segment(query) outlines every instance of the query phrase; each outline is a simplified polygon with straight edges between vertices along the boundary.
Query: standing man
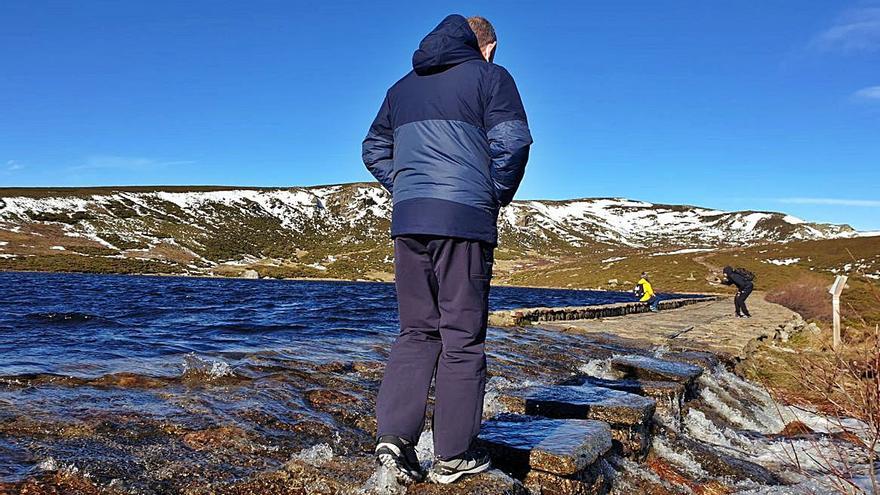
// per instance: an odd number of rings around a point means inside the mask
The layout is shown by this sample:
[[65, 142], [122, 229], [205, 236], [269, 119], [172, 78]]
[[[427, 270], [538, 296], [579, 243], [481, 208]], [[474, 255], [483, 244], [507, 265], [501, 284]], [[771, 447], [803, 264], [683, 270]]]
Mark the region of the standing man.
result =
[[464, 475], [481, 472], [489, 468], [489, 457], [471, 446], [480, 429], [486, 371], [484, 345], [488, 313], [488, 299], [499, 208], [510, 203], [521, 181], [532, 142], [523, 105], [513, 79], [503, 67], [492, 63], [497, 43], [494, 27], [485, 18], [450, 15], [424, 38], [412, 58], [413, 69], [389, 89], [363, 144], [364, 165], [393, 196], [391, 235], [394, 240], [396, 284], [401, 330], [392, 348], [377, 401], [378, 440], [376, 449], [377, 461], [393, 470], [400, 482], [420, 481], [424, 476], [413, 449], [424, 425], [429, 388], [436, 372], [433, 428], [435, 459], [429, 478], [440, 483], [451, 483]]
[[739, 318], [752, 318], [746, 304], [746, 300], [754, 289], [754, 274], [744, 269], [734, 269], [730, 266], [725, 266], [723, 270], [724, 278], [721, 283], [725, 285], [733, 285], [738, 289], [734, 299], [735, 307], [735, 316]]

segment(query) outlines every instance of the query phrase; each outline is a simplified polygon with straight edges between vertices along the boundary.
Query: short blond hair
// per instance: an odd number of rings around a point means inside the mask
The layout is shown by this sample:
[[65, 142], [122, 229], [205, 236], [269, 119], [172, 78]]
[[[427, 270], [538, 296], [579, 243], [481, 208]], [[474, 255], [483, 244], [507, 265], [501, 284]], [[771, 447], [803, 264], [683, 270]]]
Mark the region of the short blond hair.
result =
[[490, 44], [497, 41], [496, 33], [493, 26], [486, 18], [479, 16], [472, 16], [467, 19], [469, 25], [471, 29], [476, 35], [480, 49], [484, 48]]

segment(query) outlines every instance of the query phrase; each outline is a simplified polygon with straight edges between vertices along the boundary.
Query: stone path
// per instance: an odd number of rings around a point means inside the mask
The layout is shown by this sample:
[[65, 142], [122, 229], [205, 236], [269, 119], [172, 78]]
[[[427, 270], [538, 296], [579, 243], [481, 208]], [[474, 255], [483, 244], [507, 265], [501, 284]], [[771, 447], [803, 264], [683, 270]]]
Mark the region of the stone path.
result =
[[749, 341], [764, 335], [771, 337], [779, 326], [797, 318], [795, 313], [779, 305], [767, 302], [762, 293], [755, 293], [747, 300], [753, 319], [736, 319], [733, 314], [733, 298], [729, 297], [657, 313], [643, 313], [611, 318], [542, 323], [542, 327], [574, 332], [605, 334], [617, 338], [655, 345], [668, 345], [678, 348], [688, 348], [739, 357]]

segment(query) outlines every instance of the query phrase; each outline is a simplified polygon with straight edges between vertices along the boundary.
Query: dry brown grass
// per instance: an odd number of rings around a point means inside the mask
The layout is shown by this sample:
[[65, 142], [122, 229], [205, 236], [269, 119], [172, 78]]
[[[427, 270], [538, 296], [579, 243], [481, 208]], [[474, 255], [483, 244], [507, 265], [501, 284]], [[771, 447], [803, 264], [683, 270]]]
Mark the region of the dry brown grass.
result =
[[798, 313], [807, 320], [830, 321], [832, 311], [831, 296], [828, 291], [828, 284], [825, 277], [810, 274], [801, 276], [774, 289], [767, 293], [766, 300], [781, 305]]

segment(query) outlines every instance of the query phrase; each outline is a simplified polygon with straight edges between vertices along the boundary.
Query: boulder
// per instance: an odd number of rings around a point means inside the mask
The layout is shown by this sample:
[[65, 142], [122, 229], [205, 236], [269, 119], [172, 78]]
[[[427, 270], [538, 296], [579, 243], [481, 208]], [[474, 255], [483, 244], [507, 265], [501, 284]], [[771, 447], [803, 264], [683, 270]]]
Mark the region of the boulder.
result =
[[245, 270], [241, 273], [240, 278], [249, 279], [258, 279], [260, 278], [259, 274], [256, 270], [250, 269], [246, 269], [248, 270]]
[[787, 328], [777, 329], [777, 330], [774, 336], [774, 340], [777, 340], [783, 342], [788, 342], [792, 333]]

